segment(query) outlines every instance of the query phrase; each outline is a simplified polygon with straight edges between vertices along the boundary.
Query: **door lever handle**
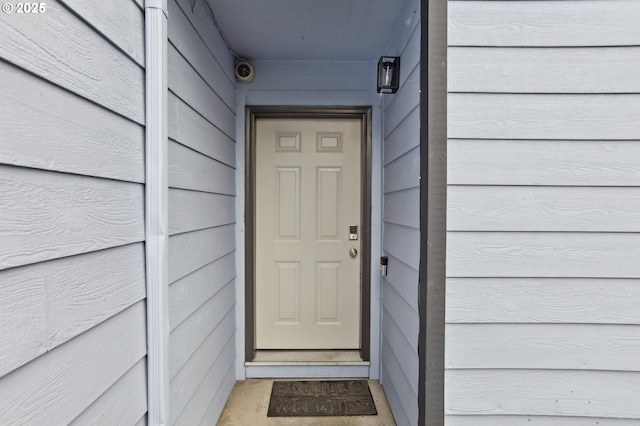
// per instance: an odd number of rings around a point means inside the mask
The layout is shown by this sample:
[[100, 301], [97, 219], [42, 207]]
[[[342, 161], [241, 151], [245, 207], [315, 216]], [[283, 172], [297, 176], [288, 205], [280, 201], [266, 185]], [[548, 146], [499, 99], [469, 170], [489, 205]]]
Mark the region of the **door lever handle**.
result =
[[349, 255], [353, 258], [355, 258], [357, 256], [358, 252], [356, 248], [351, 248], [349, 251]]

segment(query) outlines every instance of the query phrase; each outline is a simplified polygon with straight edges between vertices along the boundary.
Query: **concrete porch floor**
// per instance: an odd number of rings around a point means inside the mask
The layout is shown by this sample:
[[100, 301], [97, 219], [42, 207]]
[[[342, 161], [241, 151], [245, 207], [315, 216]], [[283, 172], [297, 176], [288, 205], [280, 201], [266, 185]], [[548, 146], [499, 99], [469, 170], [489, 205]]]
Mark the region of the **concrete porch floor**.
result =
[[[393, 426], [397, 425], [392, 416], [383, 388], [378, 381], [369, 380], [369, 385], [378, 414], [377, 416], [324, 417], [267, 417], [267, 413], [272, 386], [274, 379], [247, 379], [236, 383], [220, 417], [217, 426], [290, 425], [300, 426], [305, 425], [336, 425], [350, 425]], [[285, 380], [295, 380], [293, 379], [281, 379]]]

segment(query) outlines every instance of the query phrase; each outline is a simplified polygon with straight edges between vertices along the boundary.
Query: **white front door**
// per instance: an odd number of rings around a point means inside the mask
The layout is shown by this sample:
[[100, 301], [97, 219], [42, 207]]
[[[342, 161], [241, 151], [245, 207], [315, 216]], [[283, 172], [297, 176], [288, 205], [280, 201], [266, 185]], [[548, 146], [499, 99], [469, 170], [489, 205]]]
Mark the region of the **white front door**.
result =
[[[308, 119], [294, 118], [282, 119], [262, 118], [256, 120], [256, 196], [255, 218], [256, 345], [256, 349], [356, 349], [360, 348], [361, 289], [360, 284], [361, 252], [361, 121], [357, 119]], [[350, 235], [350, 226], [357, 226], [357, 239]]]

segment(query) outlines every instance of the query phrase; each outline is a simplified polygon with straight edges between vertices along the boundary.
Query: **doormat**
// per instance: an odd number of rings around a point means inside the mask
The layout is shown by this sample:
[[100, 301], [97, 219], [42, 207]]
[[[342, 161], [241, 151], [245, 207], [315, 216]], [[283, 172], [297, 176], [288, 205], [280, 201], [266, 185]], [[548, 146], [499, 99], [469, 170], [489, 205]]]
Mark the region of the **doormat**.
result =
[[329, 381], [274, 381], [267, 416], [272, 417], [281, 417], [354, 416], [377, 415], [377, 413], [368, 384], [367, 380], [333, 380]]

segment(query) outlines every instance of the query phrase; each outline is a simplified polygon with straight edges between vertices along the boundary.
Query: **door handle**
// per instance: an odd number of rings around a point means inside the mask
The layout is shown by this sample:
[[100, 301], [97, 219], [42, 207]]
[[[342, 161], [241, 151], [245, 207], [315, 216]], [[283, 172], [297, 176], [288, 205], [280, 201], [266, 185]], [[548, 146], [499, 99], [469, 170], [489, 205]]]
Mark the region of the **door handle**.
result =
[[351, 248], [349, 251], [349, 255], [353, 258], [355, 258], [357, 256], [358, 252], [356, 248]]

